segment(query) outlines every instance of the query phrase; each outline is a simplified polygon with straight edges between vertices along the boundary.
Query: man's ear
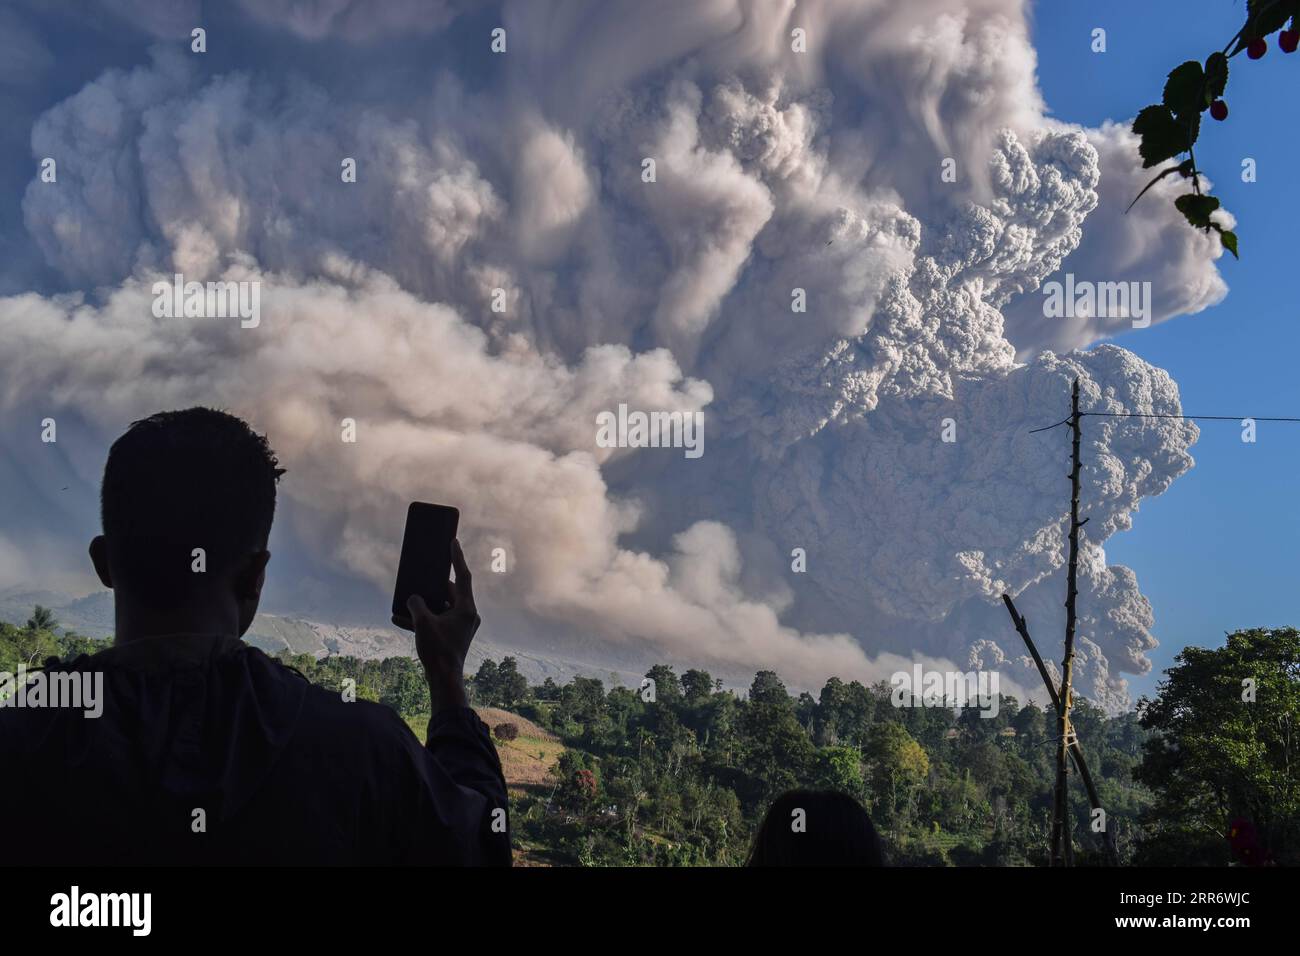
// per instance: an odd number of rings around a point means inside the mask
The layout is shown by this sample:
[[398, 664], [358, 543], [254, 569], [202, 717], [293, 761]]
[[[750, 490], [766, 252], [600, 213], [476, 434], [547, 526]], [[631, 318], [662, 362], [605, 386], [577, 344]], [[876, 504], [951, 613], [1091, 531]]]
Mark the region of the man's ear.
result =
[[265, 579], [265, 570], [271, 556], [269, 551], [263, 549], [247, 556], [235, 574], [233, 581], [237, 599], [255, 601], [259, 600]]
[[113, 588], [109, 566], [107, 541], [103, 535], [98, 535], [92, 539], [88, 549], [89, 555], [97, 575], [102, 584], [109, 589]]

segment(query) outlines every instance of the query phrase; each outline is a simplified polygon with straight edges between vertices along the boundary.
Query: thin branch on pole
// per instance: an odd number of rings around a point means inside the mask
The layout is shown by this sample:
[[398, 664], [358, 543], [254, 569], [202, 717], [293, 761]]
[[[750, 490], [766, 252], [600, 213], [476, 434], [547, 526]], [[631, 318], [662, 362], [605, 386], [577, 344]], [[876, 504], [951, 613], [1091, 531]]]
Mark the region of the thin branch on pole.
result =
[[1019, 614], [1010, 596], [1004, 593], [1002, 597], [1016, 629], [1024, 641], [1047, 689], [1051, 699], [1054, 712], [1059, 710], [1059, 696], [1056, 688], [1034, 643], [1029, 635], [1024, 617]]

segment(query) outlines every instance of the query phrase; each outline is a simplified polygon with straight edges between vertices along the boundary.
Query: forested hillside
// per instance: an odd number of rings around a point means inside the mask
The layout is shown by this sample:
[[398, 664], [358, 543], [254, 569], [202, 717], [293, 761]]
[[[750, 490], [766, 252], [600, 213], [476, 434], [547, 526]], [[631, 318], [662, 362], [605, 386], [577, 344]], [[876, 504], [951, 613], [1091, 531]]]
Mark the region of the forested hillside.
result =
[[[1003, 696], [996, 717], [982, 717], [980, 710], [894, 706], [889, 688], [830, 679], [817, 694], [791, 694], [772, 671], [759, 672], [744, 696], [731, 692], [703, 671], [653, 667], [654, 697], [589, 678], [530, 686], [510, 658], [484, 662], [469, 682], [472, 701], [492, 727], [510, 785], [514, 839], [520, 863], [567, 865], [736, 865], [742, 863], [755, 828], [773, 797], [794, 787], [830, 788], [852, 794], [868, 809], [886, 841], [891, 862], [900, 865], [1044, 865], [1046, 860], [1054, 768], [1054, 722], [1039, 708]], [[1076, 700], [1073, 718], [1124, 863], [1208, 864], [1294, 862], [1300, 806], [1300, 762], [1291, 751], [1291, 729], [1300, 713], [1300, 636], [1294, 629], [1238, 631], [1220, 649], [1186, 648], [1154, 700], [1111, 718], [1085, 700]], [[285, 654], [282, 659], [322, 686], [392, 706], [421, 737], [428, 697], [418, 663], [405, 657], [377, 660]], [[94, 651], [104, 643], [59, 631], [49, 613], [39, 607], [24, 627], [0, 624], [0, 672]], [[1100, 850], [1081, 787], [1072, 782], [1076, 864], [1099, 864]], [[1254, 700], [1243, 700], [1243, 680], [1250, 680]]]

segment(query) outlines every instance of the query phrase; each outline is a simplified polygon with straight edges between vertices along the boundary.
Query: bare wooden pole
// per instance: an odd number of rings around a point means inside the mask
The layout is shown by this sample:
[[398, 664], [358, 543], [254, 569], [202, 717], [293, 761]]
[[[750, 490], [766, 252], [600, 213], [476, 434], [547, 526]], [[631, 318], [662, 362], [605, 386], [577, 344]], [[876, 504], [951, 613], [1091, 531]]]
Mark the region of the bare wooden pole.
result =
[[1062, 800], [1062, 833], [1063, 865], [1067, 867], [1074, 867], [1073, 844], [1070, 834], [1071, 830], [1070, 821], [1070, 795], [1067, 777], [1067, 785]]
[[1052, 865], [1068, 865], [1065, 843], [1070, 839], [1067, 827], [1067, 755], [1070, 733], [1069, 711], [1072, 703], [1072, 674], [1076, 620], [1078, 533], [1083, 524], [1078, 518], [1080, 490], [1080, 451], [1081, 435], [1079, 401], [1079, 379], [1075, 378], [1072, 388], [1072, 410], [1069, 422], [1072, 434], [1071, 503], [1067, 581], [1065, 645], [1058, 717], [1057, 776], [1055, 798], [1055, 812], [1052, 831]]
[[[1029, 633], [1025, 619], [1018, 611], [1009, 595], [1004, 594], [1002, 598], [1015, 627], [1022, 638], [1034, 661], [1050, 697], [1054, 711], [1060, 711], [1060, 696]], [[1071, 760], [1083, 783], [1088, 796], [1090, 807], [1094, 810], [1103, 810], [1099, 795], [1089, 771], [1077, 734], [1072, 734], [1069, 743], [1069, 753]], [[1102, 832], [1103, 853], [1109, 865], [1118, 865], [1118, 854], [1112, 832], [1109, 827]]]

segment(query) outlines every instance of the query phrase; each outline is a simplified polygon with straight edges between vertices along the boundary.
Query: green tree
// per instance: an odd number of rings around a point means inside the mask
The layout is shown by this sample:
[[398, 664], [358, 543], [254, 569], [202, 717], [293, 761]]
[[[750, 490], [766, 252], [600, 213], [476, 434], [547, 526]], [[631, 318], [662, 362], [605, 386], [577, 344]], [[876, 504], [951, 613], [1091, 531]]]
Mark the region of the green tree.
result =
[[415, 668], [401, 670], [380, 695], [380, 702], [390, 707], [402, 716], [411, 716], [422, 713], [427, 713], [429, 709], [429, 697], [428, 688], [421, 674]]
[[743, 712], [739, 726], [743, 757], [742, 766], [751, 779], [749, 795], [760, 804], [766, 804], [779, 793], [805, 784], [809, 777], [815, 758], [815, 749], [809, 736], [797, 718], [793, 702], [775, 672], [764, 671], [757, 674], [751, 687], [749, 701]]
[[67, 629], [58, 639], [60, 650], [60, 656], [66, 661], [82, 655], [90, 655], [104, 649], [109, 645], [107, 641], [83, 636]]
[[905, 819], [912, 793], [928, 775], [930, 763], [926, 750], [908, 732], [904, 726], [894, 721], [884, 721], [873, 726], [868, 737], [866, 754], [870, 768], [871, 787], [878, 809], [887, 819], [901, 813]]
[[605, 693], [602, 682], [597, 678], [575, 677], [572, 682], [564, 687], [561, 693], [561, 712], [564, 718], [580, 724], [585, 733], [606, 715]]
[[783, 683], [775, 672], [769, 671], [759, 671], [752, 682], [749, 694], [750, 701], [757, 703], [789, 703], [789, 695]]
[[713, 692], [713, 679], [707, 672], [697, 669], [689, 669], [681, 676], [681, 684], [687, 702], [695, 704], [707, 699]]
[[1228, 636], [1223, 648], [1211, 649], [1189, 646], [1179, 653], [1152, 701], [1143, 699], [1138, 706], [1143, 728], [1156, 732], [1145, 744], [1142, 760], [1133, 775], [1152, 789], [1156, 797], [1146, 817], [1153, 829], [1139, 845], [1138, 860], [1144, 863], [1225, 863], [1230, 857], [1228, 825], [1235, 820], [1246, 820], [1258, 836], [1257, 856], [1268, 855], [1287, 865], [1300, 862], [1300, 653], [1300, 632], [1293, 628], [1241, 630]]
[[37, 605], [27, 623], [22, 629], [6, 626], [8, 636], [0, 653], [8, 657], [7, 663], [15, 667], [20, 664], [28, 668], [40, 666], [48, 657], [61, 657], [59, 641], [52, 629], [58, 624], [47, 608]]
[[866, 796], [866, 790], [862, 767], [861, 755], [857, 748], [844, 746], [822, 747], [817, 753], [816, 786], [821, 789], [835, 790], [861, 800]]
[[517, 669], [516, 658], [507, 656], [503, 658], [496, 672], [495, 693], [497, 705], [509, 709], [515, 709], [526, 700], [530, 693], [527, 680]]
[[473, 695], [476, 702], [484, 706], [496, 706], [498, 702], [499, 687], [498, 676], [498, 665], [490, 659], [484, 659], [472, 680]]
[[644, 676], [654, 681], [656, 701], [664, 703], [674, 703], [682, 698], [682, 685], [672, 668], [666, 665], [655, 665]]
[[51, 610], [40, 605], [36, 605], [31, 616], [25, 625], [28, 630], [54, 631], [57, 627], [57, 622]]

